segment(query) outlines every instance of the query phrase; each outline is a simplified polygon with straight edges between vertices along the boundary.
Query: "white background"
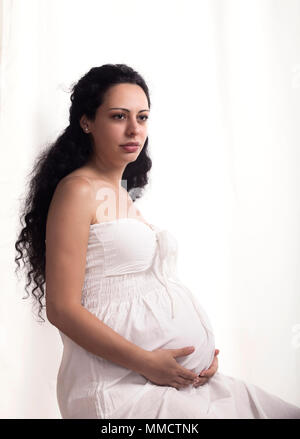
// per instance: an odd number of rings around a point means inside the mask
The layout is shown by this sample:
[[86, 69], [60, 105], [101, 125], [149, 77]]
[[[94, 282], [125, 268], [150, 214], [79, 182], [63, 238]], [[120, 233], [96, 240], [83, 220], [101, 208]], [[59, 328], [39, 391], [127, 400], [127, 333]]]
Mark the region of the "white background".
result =
[[153, 165], [145, 196], [136, 202], [146, 221], [168, 229], [177, 238], [179, 249], [178, 265], [180, 278], [194, 293], [209, 315], [215, 331], [220, 372], [251, 382], [300, 407], [300, 174], [299, 127], [300, 103], [300, 2], [296, 0], [226, 0], [142, 1], [4, 0], [1, 4], [0, 126], [1, 158], [0, 162], [1, 228], [0, 389], [0, 418], [60, 418], [56, 397], [56, 377], [62, 355], [62, 343], [57, 329], [48, 322], [40, 325], [35, 321], [29, 300], [22, 300], [25, 281], [18, 281], [14, 273], [15, 242], [19, 231], [19, 202], [25, 195], [24, 188], [35, 157], [47, 143], [53, 142], [68, 123], [69, 92], [70, 86], [92, 67], [108, 63], [125, 63], [137, 70], [148, 83], [152, 104], [149, 125], [149, 147]]

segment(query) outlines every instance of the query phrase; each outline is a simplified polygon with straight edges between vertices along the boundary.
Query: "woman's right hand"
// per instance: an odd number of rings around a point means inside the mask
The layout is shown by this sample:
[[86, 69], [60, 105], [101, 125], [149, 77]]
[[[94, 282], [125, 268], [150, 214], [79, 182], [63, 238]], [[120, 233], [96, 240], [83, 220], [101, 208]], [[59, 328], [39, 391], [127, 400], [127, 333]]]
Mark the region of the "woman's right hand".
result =
[[197, 374], [182, 366], [175, 360], [175, 358], [188, 355], [194, 351], [194, 347], [183, 347], [185, 348], [173, 349], [156, 349], [149, 352], [148, 360], [143, 371], [143, 376], [155, 384], [163, 386], [171, 386], [177, 389], [193, 384], [195, 378], [197, 378]]

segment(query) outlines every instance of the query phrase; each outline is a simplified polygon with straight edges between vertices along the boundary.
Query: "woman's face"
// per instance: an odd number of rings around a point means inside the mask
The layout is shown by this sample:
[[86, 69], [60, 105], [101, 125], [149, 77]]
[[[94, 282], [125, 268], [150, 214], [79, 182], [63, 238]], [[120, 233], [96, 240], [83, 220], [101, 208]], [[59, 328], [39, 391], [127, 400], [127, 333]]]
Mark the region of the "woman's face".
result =
[[[150, 111], [147, 98], [142, 88], [135, 84], [126, 83], [111, 86], [105, 94], [104, 102], [98, 108], [93, 122], [83, 117], [80, 124], [84, 128], [87, 124], [90, 135], [92, 134], [95, 152], [97, 159], [107, 165], [125, 165], [129, 162], [135, 161], [140, 153], [147, 138], [147, 121]], [[139, 146], [137, 150], [133, 152], [128, 152], [123, 148], [119, 146], [129, 142], [138, 142]]]

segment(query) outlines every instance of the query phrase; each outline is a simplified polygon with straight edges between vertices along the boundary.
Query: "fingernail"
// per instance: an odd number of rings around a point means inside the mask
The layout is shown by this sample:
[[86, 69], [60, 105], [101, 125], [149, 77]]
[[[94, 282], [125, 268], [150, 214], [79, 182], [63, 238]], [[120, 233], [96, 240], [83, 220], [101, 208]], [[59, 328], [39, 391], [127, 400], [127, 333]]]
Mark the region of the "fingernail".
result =
[[205, 371], [202, 371], [200, 374], [200, 376], [205, 376]]

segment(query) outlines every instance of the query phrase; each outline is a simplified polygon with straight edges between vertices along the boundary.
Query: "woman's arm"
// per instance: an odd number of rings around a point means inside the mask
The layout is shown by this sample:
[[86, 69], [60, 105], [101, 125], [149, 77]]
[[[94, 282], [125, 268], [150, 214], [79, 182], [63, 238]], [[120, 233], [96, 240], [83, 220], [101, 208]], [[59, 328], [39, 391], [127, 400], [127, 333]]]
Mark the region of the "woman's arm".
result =
[[123, 337], [101, 321], [93, 314], [82, 306], [73, 304], [66, 307], [65, 310], [55, 310], [48, 311], [47, 316], [50, 322], [79, 345], [88, 351], [136, 372], [140, 374], [144, 374], [145, 365], [147, 364], [149, 351], [143, 349]]
[[86, 255], [89, 233], [89, 229], [94, 209], [93, 193], [88, 182], [79, 177], [73, 177], [61, 180], [57, 187], [52, 199], [49, 209], [46, 228], [46, 311], [48, 320], [76, 343], [93, 354], [98, 355], [127, 368], [142, 374], [147, 363], [150, 352], [141, 348], [123, 337], [101, 321], [81, 305], [81, 296], [85, 273]]

